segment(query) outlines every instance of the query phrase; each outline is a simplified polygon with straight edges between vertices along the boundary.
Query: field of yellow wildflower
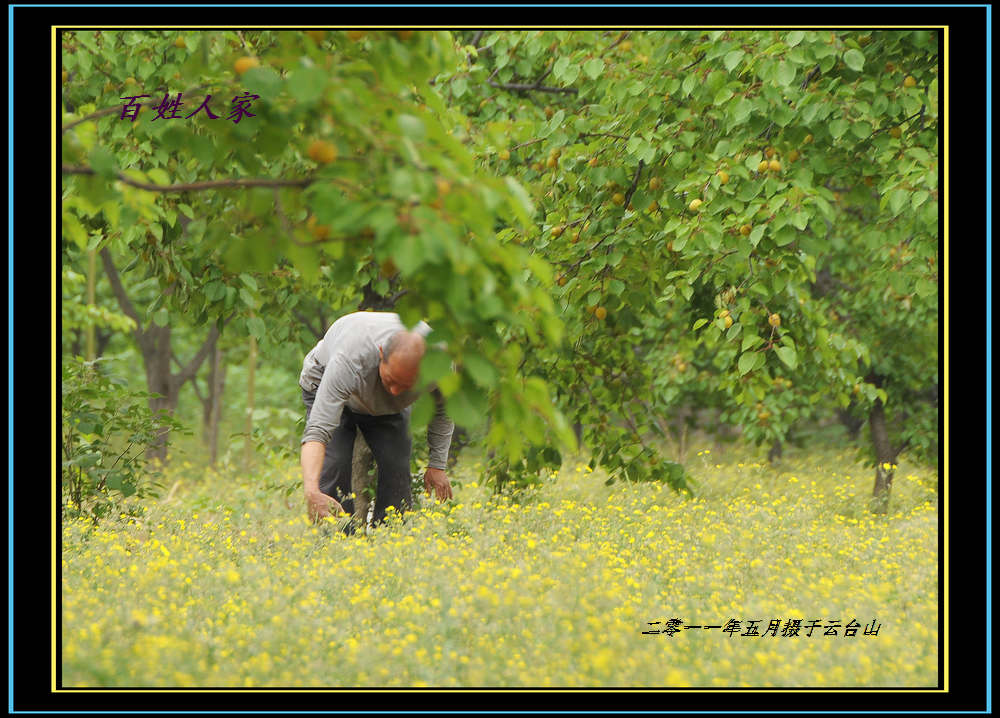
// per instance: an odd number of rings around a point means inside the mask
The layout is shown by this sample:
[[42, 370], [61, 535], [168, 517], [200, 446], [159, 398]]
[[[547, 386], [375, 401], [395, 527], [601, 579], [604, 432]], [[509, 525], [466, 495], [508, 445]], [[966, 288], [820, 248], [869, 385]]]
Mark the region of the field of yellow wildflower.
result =
[[[732, 687], [933, 686], [938, 682], [938, 490], [935, 470], [903, 465], [897, 472], [889, 515], [875, 518], [866, 509], [873, 471], [834, 451], [793, 454], [778, 466], [721, 459], [703, 449], [687, 465], [697, 484], [693, 498], [654, 484], [605, 486], [605, 476], [571, 461], [539, 487], [514, 498], [496, 497], [476, 480], [480, 466], [471, 455], [457, 467], [455, 501], [443, 506], [429, 503], [367, 536], [345, 537], [332, 522], [316, 528], [306, 522], [298, 493], [285, 497], [237, 471], [196, 472], [182, 465], [170, 470], [171, 496], [148, 502], [139, 518], [63, 524], [61, 566], [63, 687], [369, 687], [414, 686]], [[280, 468], [285, 482], [298, 481], [298, 466]]]

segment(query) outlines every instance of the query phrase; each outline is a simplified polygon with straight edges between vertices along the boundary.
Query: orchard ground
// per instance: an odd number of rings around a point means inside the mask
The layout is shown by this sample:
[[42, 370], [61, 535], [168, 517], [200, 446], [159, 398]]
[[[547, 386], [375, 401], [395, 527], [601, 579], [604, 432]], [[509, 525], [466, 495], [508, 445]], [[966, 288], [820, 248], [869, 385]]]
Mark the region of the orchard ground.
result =
[[[707, 443], [692, 449], [686, 466], [697, 484], [692, 498], [655, 483], [605, 485], [606, 475], [575, 459], [517, 498], [495, 496], [479, 480], [483, 457], [465, 453], [452, 475], [457, 483], [454, 501], [442, 507], [424, 500], [405, 522], [393, 521], [368, 538], [343, 536], [332, 523], [317, 527], [306, 523], [299, 490], [287, 496], [269, 485], [296, 485], [301, 477], [294, 461], [260, 467], [252, 479], [234, 468], [208, 472], [178, 459], [168, 471], [164, 498], [146, 501], [139, 517], [92, 524], [67, 520], [62, 529], [62, 666], [64, 687], [598, 686], [731, 687], [934, 686], [938, 680], [938, 478], [935, 469], [900, 464], [888, 516], [875, 517], [866, 510], [874, 473], [847, 453], [830, 449], [788, 450], [781, 464], [770, 466], [752, 447], [729, 448], [725, 459]], [[738, 632], [686, 628], [673, 635], [653, 633], [675, 617], [687, 625], [726, 625], [731, 618], [741, 622]], [[799, 636], [764, 635], [771, 620], [803, 619]], [[857, 636], [845, 636], [845, 624], [857, 619]], [[759, 636], [743, 636], [754, 620]], [[835, 635], [826, 635], [831, 621], [840, 622]], [[878, 634], [862, 635], [874, 621]]]

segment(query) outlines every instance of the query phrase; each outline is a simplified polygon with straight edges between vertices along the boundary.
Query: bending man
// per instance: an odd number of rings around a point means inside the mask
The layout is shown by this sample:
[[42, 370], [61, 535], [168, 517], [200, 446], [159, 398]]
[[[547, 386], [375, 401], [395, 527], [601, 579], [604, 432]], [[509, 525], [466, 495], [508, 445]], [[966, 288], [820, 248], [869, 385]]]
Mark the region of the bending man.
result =
[[[299, 381], [306, 410], [306, 427], [300, 447], [307, 511], [314, 522], [335, 512], [355, 513], [351, 487], [352, 454], [357, 430], [361, 431], [373, 454], [378, 471], [373, 521], [381, 521], [390, 505], [404, 512], [412, 503], [410, 471], [411, 440], [409, 430], [410, 406], [421, 396], [415, 389], [430, 327], [422, 321], [414, 331], [408, 331], [396, 313], [358, 312], [339, 318], [305, 358]], [[444, 402], [436, 387], [432, 389], [437, 410], [428, 427], [429, 460], [424, 479], [426, 489], [442, 501], [452, 497], [451, 487], [445, 471], [454, 424], [444, 412]]]

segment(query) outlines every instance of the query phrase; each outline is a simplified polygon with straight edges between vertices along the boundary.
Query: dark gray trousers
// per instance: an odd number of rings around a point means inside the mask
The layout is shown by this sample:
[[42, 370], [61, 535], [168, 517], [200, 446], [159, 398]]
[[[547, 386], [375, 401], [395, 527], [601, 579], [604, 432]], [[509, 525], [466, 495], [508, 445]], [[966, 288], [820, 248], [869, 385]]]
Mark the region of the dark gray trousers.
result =
[[[354, 412], [345, 405], [339, 426], [335, 429], [331, 441], [326, 444], [324, 460], [319, 483], [320, 491], [337, 499], [349, 515], [355, 512], [354, 501], [351, 497], [351, 480], [353, 449], [357, 431], [360, 430], [373, 454], [377, 468], [377, 483], [373, 519], [373, 523], [381, 522], [385, 516], [387, 507], [392, 506], [403, 512], [412, 505], [412, 492], [410, 466], [412, 443], [409, 428], [409, 412], [377, 416]], [[307, 423], [316, 394], [303, 390], [302, 397], [305, 405]]]

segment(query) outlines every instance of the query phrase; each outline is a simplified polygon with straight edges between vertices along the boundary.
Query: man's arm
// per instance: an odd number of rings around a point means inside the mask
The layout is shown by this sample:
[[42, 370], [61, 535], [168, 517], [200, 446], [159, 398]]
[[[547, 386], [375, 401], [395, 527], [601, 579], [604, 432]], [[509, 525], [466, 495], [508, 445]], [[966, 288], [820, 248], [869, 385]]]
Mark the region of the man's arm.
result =
[[329, 362], [321, 379], [302, 440], [301, 451], [301, 461], [304, 491], [310, 518], [315, 521], [330, 515], [330, 506], [338, 512], [343, 512], [342, 506], [333, 498], [320, 492], [319, 481], [322, 471], [326, 444], [332, 440], [333, 433], [339, 425], [344, 406], [351, 392], [357, 384], [357, 378], [342, 357], [336, 357]]
[[428, 466], [424, 478], [425, 488], [429, 495], [432, 490], [440, 501], [453, 497], [450, 483], [445, 472], [451, 440], [454, 428], [454, 422], [446, 415], [444, 397], [435, 386], [431, 391], [435, 404], [435, 414], [428, 426], [427, 435], [429, 450], [429, 457]]
[[310, 519], [315, 522], [331, 515], [331, 509], [337, 513], [343, 513], [343, 507], [334, 498], [322, 493], [319, 488], [319, 481], [325, 453], [325, 445], [317, 441], [306, 441], [301, 448], [301, 461], [307, 509]]

